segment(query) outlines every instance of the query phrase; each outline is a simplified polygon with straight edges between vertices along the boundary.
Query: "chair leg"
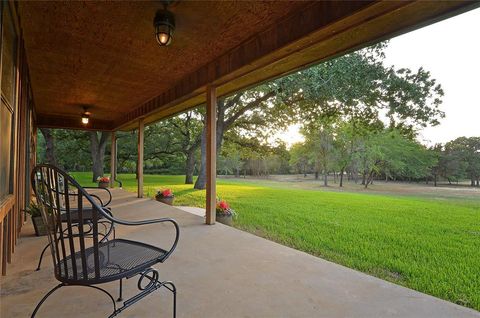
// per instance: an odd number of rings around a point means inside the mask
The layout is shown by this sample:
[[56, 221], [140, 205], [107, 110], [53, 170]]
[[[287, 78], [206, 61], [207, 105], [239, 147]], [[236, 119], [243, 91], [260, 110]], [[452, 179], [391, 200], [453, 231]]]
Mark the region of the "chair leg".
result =
[[173, 301], [173, 318], [176, 318], [176, 295], [177, 297], [176, 289], [174, 289], [173, 296], [174, 300]]
[[59, 284], [49, 291], [41, 300], [37, 305], [34, 310], [31, 316], [31, 318], [34, 318], [37, 312], [41, 306], [49, 296], [55, 292], [58, 289], [64, 286], [64, 284]]
[[38, 265], [36, 271], [39, 271], [41, 266], [42, 261], [44, 254], [48, 248], [49, 246], [49, 244], [47, 244], [42, 251], [42, 252], [39, 259]]
[[124, 280], [120, 279], [119, 284], [119, 298], [118, 296], [117, 302], [121, 302], [123, 300], [122, 296], [123, 292], [123, 286], [122, 281]]
[[176, 300], [177, 292], [176, 287], [172, 282], [168, 281], [169, 282], [164, 282], [163, 285], [165, 287], [172, 292], [173, 296], [173, 318], [176, 318]]

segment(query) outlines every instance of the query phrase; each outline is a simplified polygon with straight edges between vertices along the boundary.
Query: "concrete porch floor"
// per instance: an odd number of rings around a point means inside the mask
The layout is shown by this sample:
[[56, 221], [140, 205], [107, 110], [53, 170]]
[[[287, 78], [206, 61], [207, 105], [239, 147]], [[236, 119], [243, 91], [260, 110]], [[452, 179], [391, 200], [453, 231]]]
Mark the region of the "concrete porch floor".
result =
[[[203, 224], [203, 217], [147, 199], [137, 199], [134, 194], [115, 188], [112, 206], [115, 216], [126, 219], [140, 219], [164, 217], [176, 218], [181, 227], [180, 241], [176, 251], [166, 263], [157, 266], [162, 279], [174, 281], [178, 289], [177, 317], [480, 317], [480, 313], [370, 276], [232, 228], [219, 224], [208, 226]], [[47, 240], [46, 237], [34, 237], [32, 226], [28, 225], [24, 229], [7, 276], [1, 278], [0, 318], [29, 317], [36, 303], [58, 282], [54, 279], [50, 254], [46, 254], [41, 271], [34, 271], [40, 252]], [[38, 312], [37, 317], [107, 317], [112, 311], [112, 304], [105, 295], [93, 289], [82, 287], [65, 287], [50, 296]], [[121, 313], [118, 317], [171, 317], [171, 293], [159, 290]], [[117, 226], [117, 237], [134, 239], [166, 247], [173, 232], [168, 226], [158, 225], [135, 227]], [[137, 280], [133, 278], [124, 283], [124, 299], [136, 293]], [[116, 297], [118, 288], [118, 283], [101, 285]]]

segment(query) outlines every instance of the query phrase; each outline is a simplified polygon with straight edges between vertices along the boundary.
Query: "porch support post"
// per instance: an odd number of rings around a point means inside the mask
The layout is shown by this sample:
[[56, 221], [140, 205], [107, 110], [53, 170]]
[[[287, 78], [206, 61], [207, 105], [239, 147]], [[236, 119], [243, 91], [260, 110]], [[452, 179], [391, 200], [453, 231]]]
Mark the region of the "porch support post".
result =
[[137, 181], [138, 187], [137, 191], [138, 195], [138, 198], [143, 198], [143, 176], [144, 154], [144, 120], [142, 117], [139, 121], [138, 132], [138, 151], [137, 172], [138, 179]]
[[111, 134], [111, 159], [110, 166], [111, 170], [110, 175], [110, 188], [114, 188], [116, 176], [116, 166], [117, 156], [116, 141], [116, 137], [115, 132], [114, 130]]
[[206, 224], [215, 224], [216, 211], [216, 132], [217, 108], [216, 87], [208, 85], [207, 90], [206, 119], [206, 175], [207, 179], [206, 186]]

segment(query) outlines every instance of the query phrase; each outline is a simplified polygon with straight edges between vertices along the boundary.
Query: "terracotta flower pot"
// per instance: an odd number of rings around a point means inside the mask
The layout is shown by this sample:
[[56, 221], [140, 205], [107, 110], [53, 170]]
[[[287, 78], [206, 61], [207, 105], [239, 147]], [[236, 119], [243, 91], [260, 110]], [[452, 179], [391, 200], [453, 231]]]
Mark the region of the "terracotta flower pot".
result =
[[232, 226], [232, 222], [233, 218], [232, 215], [216, 214], [216, 221], [218, 221], [220, 223], [230, 226]]
[[172, 206], [174, 201], [174, 197], [164, 197], [160, 198], [156, 198], [157, 201]]
[[109, 182], [99, 182], [98, 185], [100, 188], [108, 188], [109, 184]]

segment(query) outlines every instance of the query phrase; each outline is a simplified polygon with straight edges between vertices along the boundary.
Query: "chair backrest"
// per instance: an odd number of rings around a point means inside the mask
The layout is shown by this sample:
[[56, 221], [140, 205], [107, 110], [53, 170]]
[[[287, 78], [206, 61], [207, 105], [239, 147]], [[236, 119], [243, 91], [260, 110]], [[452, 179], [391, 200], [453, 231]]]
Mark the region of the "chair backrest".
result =
[[105, 233], [99, 232], [99, 225], [98, 221], [104, 214], [100, 207], [92, 197], [68, 174], [55, 166], [43, 164], [35, 167], [32, 172], [31, 179], [36, 198], [41, 210], [42, 217], [47, 228], [49, 241], [54, 264], [55, 276], [61, 281], [89, 281], [100, 276], [100, 258], [104, 257], [99, 253], [99, 246], [105, 238]]

